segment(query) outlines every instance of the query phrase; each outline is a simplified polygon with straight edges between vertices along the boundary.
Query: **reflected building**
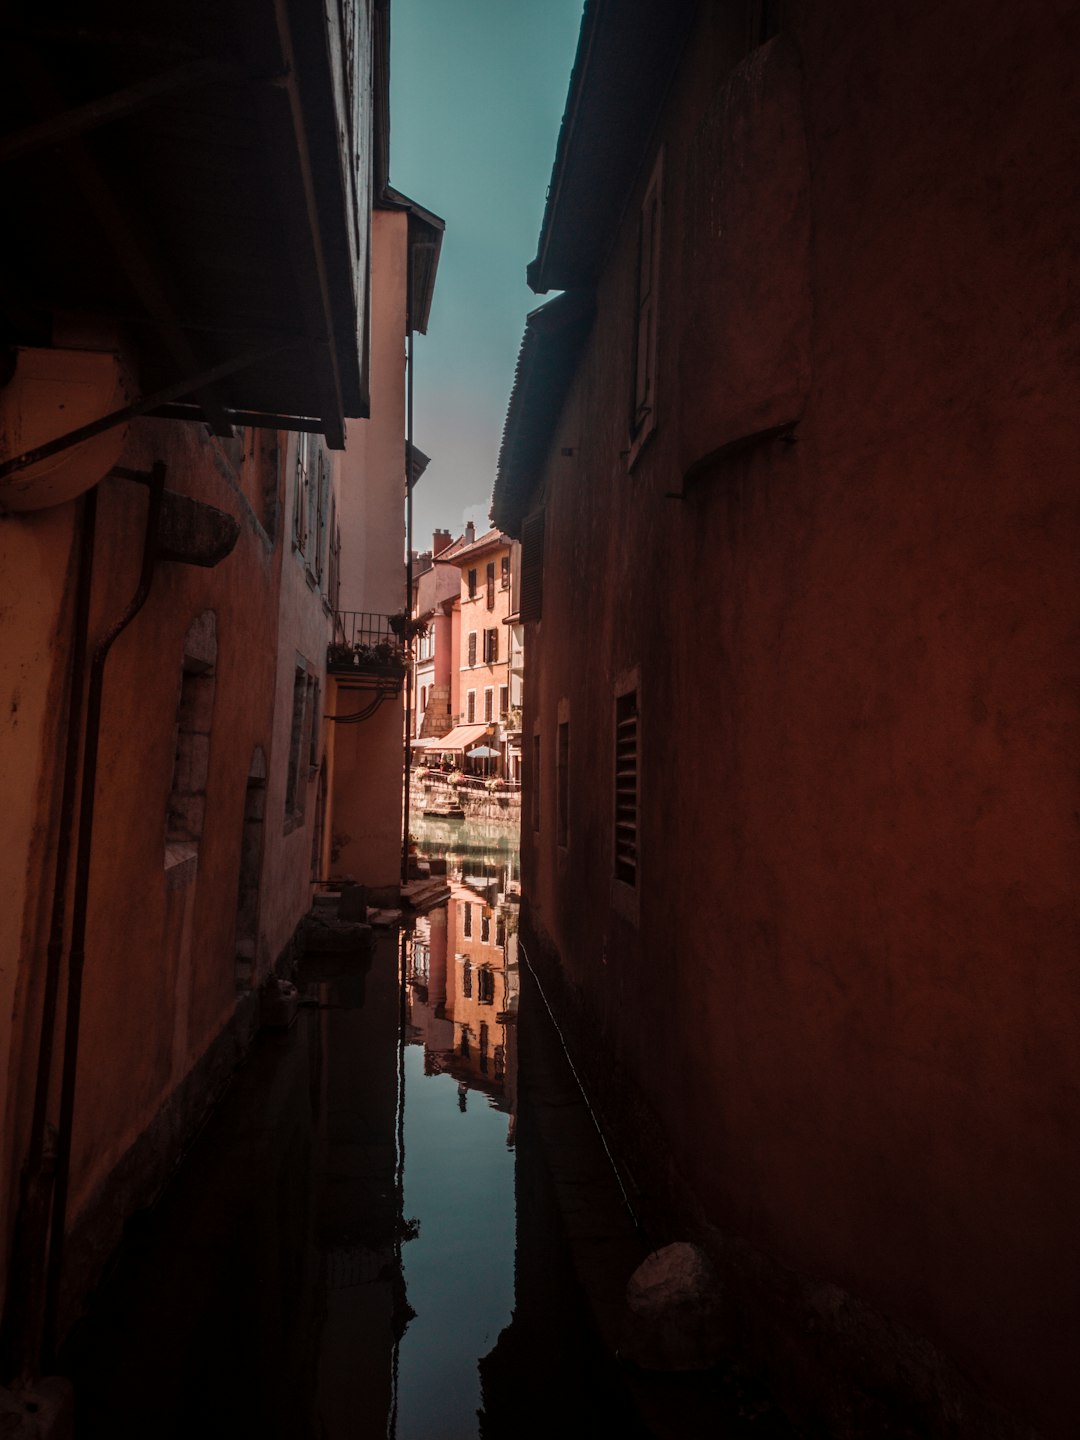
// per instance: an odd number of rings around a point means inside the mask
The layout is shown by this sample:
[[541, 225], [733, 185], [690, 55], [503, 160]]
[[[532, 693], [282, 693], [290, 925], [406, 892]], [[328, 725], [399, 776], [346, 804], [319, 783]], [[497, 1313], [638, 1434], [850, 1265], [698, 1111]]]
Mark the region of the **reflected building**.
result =
[[407, 944], [407, 979], [408, 1039], [425, 1046], [425, 1074], [449, 1073], [458, 1079], [464, 1104], [469, 1090], [481, 1090], [495, 1107], [515, 1115], [515, 1028], [518, 1002], [516, 866], [507, 856], [494, 863], [488, 858], [448, 857], [449, 901], [428, 915], [420, 917]]

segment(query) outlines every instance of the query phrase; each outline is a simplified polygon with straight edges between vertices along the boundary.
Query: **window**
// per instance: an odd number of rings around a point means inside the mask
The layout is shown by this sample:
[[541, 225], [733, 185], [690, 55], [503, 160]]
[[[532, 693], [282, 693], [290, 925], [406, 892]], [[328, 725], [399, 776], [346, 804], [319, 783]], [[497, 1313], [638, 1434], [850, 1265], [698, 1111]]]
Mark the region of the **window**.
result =
[[531, 787], [532, 791], [531, 804], [533, 829], [538, 832], [540, 828], [540, 783], [541, 749], [539, 733], [534, 733], [532, 740], [532, 764]]
[[496, 923], [495, 942], [497, 946], [504, 947], [506, 935], [505, 920], [501, 915], [497, 917]]
[[293, 525], [293, 546], [306, 560], [308, 569], [314, 579], [320, 582], [327, 570], [327, 595], [335, 606], [340, 567], [340, 541], [333, 504], [331, 463], [321, 438], [315, 434], [301, 433], [296, 436], [296, 468]]
[[490, 686], [484, 689], [484, 719], [485, 723], [491, 723], [494, 717], [493, 702], [493, 690]]
[[294, 676], [293, 702], [285, 802], [286, 830], [292, 829], [303, 818], [306, 807], [307, 783], [316, 764], [318, 744], [317, 714], [318, 702], [318, 680], [308, 671], [307, 662], [298, 656]]
[[508, 713], [508, 687], [504, 685], [499, 687], [499, 716], [500, 720], [504, 720]]
[[314, 570], [320, 582], [323, 576], [326, 545], [328, 499], [330, 492], [331, 477], [329, 456], [320, 446], [317, 453], [317, 497], [316, 508]]
[[305, 666], [297, 666], [294, 673], [294, 686], [288, 770], [285, 802], [286, 818], [303, 813], [304, 789], [299, 782], [306, 697], [307, 675]]
[[492, 561], [487, 563], [486, 570], [486, 608], [490, 610], [494, 608], [495, 598], [495, 563]]
[[472, 906], [471, 902], [462, 902], [461, 910], [463, 927], [463, 935], [467, 938], [471, 938], [472, 934]]
[[462, 994], [464, 998], [469, 999], [472, 995], [472, 968], [469, 960], [465, 957], [462, 969]]
[[544, 532], [545, 512], [541, 510], [526, 518], [523, 524], [520, 614], [521, 622], [537, 621], [541, 620], [543, 597]]
[[329, 532], [330, 533], [326, 593], [330, 608], [336, 610], [339, 606], [340, 580], [340, 559], [341, 543], [340, 530], [336, 517], [336, 499], [331, 494], [330, 505]]
[[309, 451], [311, 436], [301, 433], [296, 437], [296, 468], [293, 523], [293, 544], [302, 554], [306, 548], [308, 507], [309, 477]]
[[616, 878], [631, 886], [636, 886], [637, 862], [639, 793], [638, 788], [638, 719], [637, 692], [635, 688], [617, 696], [615, 706], [614, 763], [615, 774], [614, 795], [614, 871]]
[[656, 415], [656, 384], [659, 265], [661, 220], [662, 155], [656, 162], [642, 205], [639, 228], [634, 385], [629, 464], [632, 465], [641, 446], [654, 428]]
[[470, 569], [467, 573], [467, 578], [468, 598], [472, 599], [476, 598], [477, 592], [477, 573], [476, 569]]
[[477, 661], [477, 632], [469, 632], [468, 638], [467, 657], [467, 662], [469, 667], [475, 666]]
[[309, 764], [312, 769], [317, 768], [319, 763], [318, 751], [320, 736], [319, 732], [320, 712], [320, 686], [318, 678], [308, 677], [308, 698], [310, 706], [309, 735]]
[[[208, 610], [196, 619], [185, 636], [176, 720], [175, 759], [165, 824], [165, 865], [171, 869], [181, 851], [170, 854], [170, 846], [197, 846], [202, 837], [205, 817], [211, 731], [214, 704], [217, 650], [215, 614]], [[184, 856], [194, 855], [194, 850], [186, 850]]]
[[495, 980], [493, 970], [488, 966], [480, 966], [477, 971], [478, 991], [478, 1003], [482, 1005], [493, 1005], [495, 996]]
[[471, 724], [475, 724], [476, 704], [476, 690], [469, 690], [467, 696], [466, 723]]
[[499, 636], [498, 627], [484, 630], [483, 659], [486, 664], [495, 664], [498, 660], [498, 644]]
[[504, 589], [508, 589], [510, 585], [510, 558], [508, 554], [501, 557], [500, 568], [500, 588]]
[[565, 721], [558, 724], [557, 735], [556, 773], [557, 789], [556, 819], [557, 843], [564, 848], [568, 845], [568, 806], [569, 786], [568, 782], [569, 736], [569, 723]]
[[490, 944], [491, 925], [489, 912], [485, 910], [482, 914], [481, 919], [481, 933], [480, 938], [482, 943], [486, 944]]

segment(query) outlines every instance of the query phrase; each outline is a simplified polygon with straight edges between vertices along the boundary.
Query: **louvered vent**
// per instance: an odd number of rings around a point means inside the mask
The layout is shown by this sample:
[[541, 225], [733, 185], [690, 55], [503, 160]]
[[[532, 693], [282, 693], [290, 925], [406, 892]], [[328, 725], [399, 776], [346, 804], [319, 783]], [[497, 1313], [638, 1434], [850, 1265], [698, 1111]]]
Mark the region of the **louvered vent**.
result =
[[615, 810], [614, 871], [616, 878], [631, 886], [636, 885], [638, 838], [638, 722], [637, 691], [632, 691], [616, 698], [615, 733]]

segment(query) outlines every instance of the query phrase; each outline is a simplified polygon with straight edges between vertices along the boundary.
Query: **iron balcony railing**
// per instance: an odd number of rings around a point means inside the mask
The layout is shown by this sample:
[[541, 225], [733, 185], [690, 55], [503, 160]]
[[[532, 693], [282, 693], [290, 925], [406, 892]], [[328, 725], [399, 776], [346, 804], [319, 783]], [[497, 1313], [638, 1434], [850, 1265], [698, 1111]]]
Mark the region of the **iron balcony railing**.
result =
[[405, 674], [409, 658], [400, 617], [375, 612], [335, 611], [333, 638], [328, 647], [327, 663], [329, 672], [341, 678], [352, 676], [359, 678], [372, 677], [400, 682]]

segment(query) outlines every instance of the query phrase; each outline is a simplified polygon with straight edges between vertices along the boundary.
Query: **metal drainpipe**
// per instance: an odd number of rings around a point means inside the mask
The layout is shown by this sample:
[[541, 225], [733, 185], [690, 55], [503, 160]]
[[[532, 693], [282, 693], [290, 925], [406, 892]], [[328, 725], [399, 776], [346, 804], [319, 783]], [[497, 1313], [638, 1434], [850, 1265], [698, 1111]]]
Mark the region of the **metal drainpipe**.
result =
[[43, 1285], [52, 1165], [47, 1153], [48, 1103], [66, 913], [66, 898], [82, 733], [82, 716], [96, 524], [97, 486], [82, 497], [79, 557], [73, 616], [73, 640], [68, 695], [66, 744], [57, 837], [50, 930], [47, 944], [34, 1098], [28, 1153], [21, 1181], [12, 1258], [12, 1278], [6, 1320], [6, 1359], [16, 1375], [30, 1382], [37, 1378], [41, 1341]]
[[[412, 322], [412, 268], [411, 260], [408, 269], [406, 310], [407, 322], [406, 452], [406, 591], [405, 610], [406, 622], [411, 617], [413, 572], [412, 554], [413, 536], [412, 464], [413, 448], [413, 388], [414, 332]], [[413, 641], [408, 639], [409, 655], [406, 668], [406, 697], [404, 727], [404, 778], [401, 883], [407, 885], [409, 878], [409, 835], [411, 760], [411, 724], [413, 700], [413, 667], [411, 649]]]
[[101, 726], [104, 668], [113, 644], [139, 612], [147, 599], [155, 569], [157, 537], [167, 468], [158, 461], [149, 474], [149, 499], [139, 584], [128, 606], [97, 644], [91, 661], [85, 729], [85, 740], [68, 969], [68, 981], [55, 1181], [45, 1291], [43, 1360], [47, 1370], [55, 1360], [70, 1170], [86, 927], [93, 834], [94, 807]]

